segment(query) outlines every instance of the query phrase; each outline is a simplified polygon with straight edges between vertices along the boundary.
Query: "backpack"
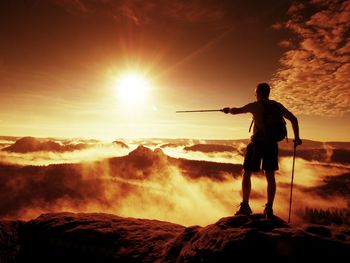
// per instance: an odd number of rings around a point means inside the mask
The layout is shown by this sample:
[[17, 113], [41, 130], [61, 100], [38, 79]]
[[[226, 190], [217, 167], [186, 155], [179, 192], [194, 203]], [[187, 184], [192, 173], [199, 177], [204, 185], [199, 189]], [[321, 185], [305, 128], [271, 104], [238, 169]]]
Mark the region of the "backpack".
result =
[[[277, 104], [273, 103], [270, 103], [262, 100], [258, 102], [261, 103], [264, 107], [263, 117], [264, 121], [264, 134], [263, 136], [266, 141], [271, 142], [277, 142], [281, 141], [286, 138], [287, 138], [287, 133], [286, 122], [283, 117], [282, 110]], [[253, 124], [251, 124], [250, 129], [252, 125]], [[253, 123], [254, 119], [252, 122]]]

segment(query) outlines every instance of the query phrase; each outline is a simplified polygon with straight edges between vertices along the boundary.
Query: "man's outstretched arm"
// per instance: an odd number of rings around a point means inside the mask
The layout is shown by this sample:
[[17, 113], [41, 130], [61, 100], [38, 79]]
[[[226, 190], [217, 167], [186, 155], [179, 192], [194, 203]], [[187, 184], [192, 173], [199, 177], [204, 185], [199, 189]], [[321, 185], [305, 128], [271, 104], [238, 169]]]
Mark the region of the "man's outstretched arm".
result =
[[251, 104], [248, 104], [242, 107], [232, 107], [234, 108], [227, 107], [222, 110], [224, 113], [228, 114], [228, 113], [232, 114], [236, 114], [247, 113], [252, 111], [251, 108]]

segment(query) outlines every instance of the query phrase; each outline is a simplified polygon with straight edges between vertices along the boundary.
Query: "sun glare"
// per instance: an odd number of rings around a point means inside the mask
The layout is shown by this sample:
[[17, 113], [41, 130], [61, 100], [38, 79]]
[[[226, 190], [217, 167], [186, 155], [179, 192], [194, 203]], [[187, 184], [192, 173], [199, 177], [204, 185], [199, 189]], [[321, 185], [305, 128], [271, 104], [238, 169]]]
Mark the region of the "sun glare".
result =
[[131, 106], [135, 106], [135, 105], [143, 103], [147, 98], [149, 90], [149, 86], [145, 78], [141, 75], [131, 73], [128, 74], [123, 76], [119, 79], [117, 89], [118, 87], [118, 96], [122, 103]]

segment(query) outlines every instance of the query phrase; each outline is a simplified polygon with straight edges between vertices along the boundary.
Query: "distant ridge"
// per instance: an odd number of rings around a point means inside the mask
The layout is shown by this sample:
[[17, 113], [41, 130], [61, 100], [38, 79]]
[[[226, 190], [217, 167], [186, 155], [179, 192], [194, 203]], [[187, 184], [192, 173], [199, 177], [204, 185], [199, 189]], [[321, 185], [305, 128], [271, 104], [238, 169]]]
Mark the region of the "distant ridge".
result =
[[129, 149], [130, 147], [128, 145], [121, 141], [116, 140], [116, 141], [111, 142], [116, 145], [121, 147], [122, 148]]
[[33, 137], [24, 137], [20, 139], [19, 139], [12, 145], [1, 150], [3, 151], [21, 153], [25, 153], [41, 151], [62, 152], [78, 150], [80, 150], [84, 149], [88, 147], [87, 145], [82, 143], [76, 144], [74, 144], [62, 145], [58, 143], [51, 140], [45, 141], [41, 141]]
[[216, 152], [232, 152], [236, 150], [236, 148], [232, 146], [228, 145], [214, 144], [195, 144], [195, 145], [184, 147], [184, 150], [189, 151], [198, 151], [207, 153]]

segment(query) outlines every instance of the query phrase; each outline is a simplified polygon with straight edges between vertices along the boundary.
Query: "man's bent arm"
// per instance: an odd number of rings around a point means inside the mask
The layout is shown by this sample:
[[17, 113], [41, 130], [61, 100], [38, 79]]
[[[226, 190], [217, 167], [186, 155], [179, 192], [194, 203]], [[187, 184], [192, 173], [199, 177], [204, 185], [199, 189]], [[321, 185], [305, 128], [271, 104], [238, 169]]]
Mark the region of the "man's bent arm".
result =
[[294, 134], [294, 137], [297, 144], [301, 144], [301, 140], [299, 134], [299, 127], [297, 118], [289, 111], [286, 109], [285, 109], [283, 114], [285, 118], [289, 120], [291, 122]]

